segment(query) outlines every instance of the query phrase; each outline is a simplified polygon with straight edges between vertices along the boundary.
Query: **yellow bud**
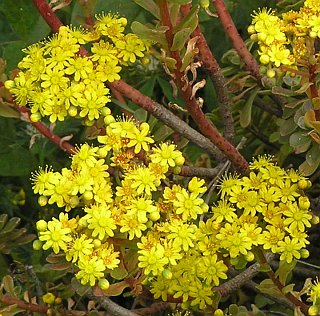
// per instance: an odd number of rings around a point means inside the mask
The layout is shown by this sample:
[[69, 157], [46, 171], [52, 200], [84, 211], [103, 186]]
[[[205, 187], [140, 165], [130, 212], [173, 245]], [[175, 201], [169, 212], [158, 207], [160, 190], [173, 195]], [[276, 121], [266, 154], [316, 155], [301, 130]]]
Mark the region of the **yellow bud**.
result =
[[15, 86], [15, 84], [13, 80], [6, 80], [4, 86], [5, 84], [5, 88], [9, 90]]
[[152, 220], [148, 220], [146, 224], [147, 228], [152, 228], [153, 227], [153, 223]]
[[260, 66], [259, 73], [263, 75], [267, 73], [267, 69], [268, 70], [266, 66]]
[[258, 33], [257, 36], [259, 41], [265, 42], [264, 41], [266, 40], [267, 36], [265, 33]]
[[47, 228], [47, 222], [44, 220], [40, 220], [36, 222], [36, 227], [39, 232], [42, 232], [46, 230]]
[[320, 218], [317, 216], [313, 214], [312, 217], [311, 222], [314, 226], [315, 225], [319, 224], [320, 220]]
[[299, 189], [304, 190], [308, 188], [308, 180], [304, 179], [302, 179], [298, 181], [298, 187]]
[[182, 169], [180, 166], [175, 166], [173, 169], [173, 173], [176, 174], [180, 174]]
[[157, 211], [153, 211], [155, 212], [150, 213], [148, 216], [149, 219], [154, 222], [160, 219], [160, 213]]
[[33, 243], [33, 249], [37, 251], [40, 250], [41, 250], [43, 243], [39, 240], [34, 240]]
[[98, 239], [94, 239], [93, 242], [94, 248], [96, 249], [100, 247], [101, 245], [101, 241]]
[[306, 259], [304, 258], [308, 258], [310, 253], [309, 252], [307, 249], [302, 249], [298, 252], [300, 252], [301, 258]]
[[59, 297], [58, 296], [55, 300], [55, 304], [57, 304], [57, 305], [62, 303], [62, 299]]
[[208, 9], [210, 4], [210, 1], [208, 0], [200, 0], [200, 4], [201, 8], [206, 9]]
[[74, 106], [70, 106], [68, 110], [68, 112], [69, 116], [74, 117], [78, 114], [78, 111], [76, 107]]
[[47, 205], [48, 201], [48, 197], [44, 196], [40, 196], [38, 199], [38, 204], [43, 207], [43, 206]]
[[106, 117], [105, 115], [104, 121], [105, 125], [108, 125], [114, 122], [115, 122], [115, 118], [111, 115], [107, 115]]
[[270, 60], [269, 56], [264, 54], [265, 55], [261, 55], [259, 59], [261, 63], [265, 65], [269, 63], [270, 61]]
[[251, 25], [247, 28], [248, 34], [252, 35], [250, 34], [255, 34], [256, 33], [255, 26], [253, 25]]
[[213, 316], [223, 316], [224, 314], [224, 313], [221, 309], [217, 309], [214, 313]]
[[165, 269], [162, 271], [162, 275], [164, 278], [169, 280], [172, 279], [173, 274], [172, 273], [170, 269]]
[[310, 31], [309, 36], [312, 38], [316, 38], [317, 36], [317, 32], [313, 31]]
[[246, 261], [248, 262], [252, 262], [255, 258], [254, 254], [250, 251], [249, 250], [245, 256]]
[[304, 196], [303, 197], [299, 197], [298, 203], [299, 207], [303, 210], [308, 210], [310, 207], [310, 202], [308, 197]]
[[175, 157], [175, 162], [177, 166], [181, 166], [184, 165], [185, 161], [185, 159], [182, 155], [180, 156], [176, 158]]
[[78, 197], [76, 196], [72, 196], [69, 201], [70, 206], [73, 208], [75, 208], [79, 203], [80, 202]]
[[34, 123], [38, 122], [40, 121], [42, 117], [40, 113], [38, 112], [34, 113], [33, 112], [30, 116], [30, 121]]
[[308, 310], [308, 315], [311, 316], [316, 316], [320, 315], [320, 306], [318, 305], [315, 305], [311, 306]]
[[267, 74], [266, 74], [268, 78], [274, 78], [276, 75], [276, 73], [274, 69], [269, 69], [268, 71], [267, 69]]
[[81, 217], [78, 222], [79, 226], [83, 227], [87, 227], [88, 225], [87, 220], [82, 217]]
[[250, 38], [253, 42], [257, 42], [258, 40], [258, 35], [256, 34], [252, 34], [251, 36], [250, 34]]
[[103, 290], [107, 290], [110, 286], [110, 284], [108, 280], [104, 278], [102, 279], [100, 279], [98, 283], [99, 288]]
[[97, 154], [99, 158], [105, 158], [107, 155], [109, 151], [107, 147], [102, 147], [97, 150]]
[[93, 120], [87, 119], [84, 121], [84, 125], [89, 127], [94, 125], [95, 121]]
[[43, 302], [47, 304], [52, 305], [54, 302], [56, 297], [55, 296], [55, 295], [50, 292], [49, 292], [44, 295], [42, 297]]
[[83, 196], [84, 199], [88, 201], [93, 199], [93, 195], [92, 191], [85, 191], [82, 196]]
[[127, 24], [127, 19], [123, 17], [122, 17], [118, 19], [118, 22], [122, 24], [122, 26], [126, 26]]
[[110, 115], [111, 114], [111, 110], [107, 107], [102, 107], [104, 108], [100, 109], [100, 113], [104, 116]]
[[150, 64], [150, 58], [146, 56], [144, 56], [141, 60], [141, 62], [143, 65], [147, 65]]

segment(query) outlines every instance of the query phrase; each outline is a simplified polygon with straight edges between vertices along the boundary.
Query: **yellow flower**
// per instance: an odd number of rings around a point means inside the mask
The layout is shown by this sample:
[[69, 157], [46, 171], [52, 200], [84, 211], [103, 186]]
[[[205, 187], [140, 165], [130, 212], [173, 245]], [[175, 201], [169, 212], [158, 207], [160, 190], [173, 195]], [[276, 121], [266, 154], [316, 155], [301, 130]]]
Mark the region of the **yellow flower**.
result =
[[24, 73], [20, 72], [17, 77], [13, 80], [8, 80], [5, 82], [5, 86], [11, 93], [15, 95], [15, 100], [18, 105], [20, 105], [25, 106], [29, 100], [32, 93], [32, 92], [37, 90], [36, 85], [34, 82], [34, 80]]
[[139, 261], [138, 265], [139, 267], [144, 269], [144, 274], [148, 275], [148, 274], [152, 273], [154, 276], [158, 275], [164, 270], [164, 266], [169, 262], [168, 258], [164, 257], [164, 248], [162, 245], [158, 244], [154, 247], [153, 247], [149, 250], [140, 250], [138, 259]]
[[107, 236], [114, 237], [114, 232], [112, 231], [116, 229], [115, 221], [111, 215], [111, 210], [105, 205], [101, 206], [97, 205], [92, 205], [94, 206], [84, 208], [87, 213], [84, 218], [88, 221], [88, 228], [92, 230], [92, 237], [98, 236], [99, 239], [102, 240]]
[[87, 58], [89, 57], [76, 56], [78, 57], [72, 58], [69, 60], [69, 64], [65, 69], [65, 73], [68, 75], [73, 75], [74, 80], [76, 81], [80, 81], [80, 79], [84, 79], [88, 77], [88, 74], [93, 72], [93, 65], [92, 61]]
[[178, 214], [182, 214], [182, 218], [184, 221], [192, 219], [196, 219], [198, 215], [205, 213], [208, 209], [208, 205], [204, 204], [204, 200], [198, 197], [198, 194], [194, 192], [190, 193], [189, 193], [184, 189], [180, 190], [182, 191], [176, 194], [176, 199], [173, 203], [173, 204], [175, 208], [175, 212]]
[[176, 160], [177, 161], [182, 158], [183, 158], [182, 153], [176, 149], [176, 145], [172, 144], [162, 143], [159, 147], [153, 148], [153, 152], [150, 156], [151, 161], [154, 163], [158, 163], [162, 165], [167, 165], [171, 167], [175, 167], [177, 164]]
[[178, 221], [171, 222], [168, 227], [170, 233], [166, 236], [168, 240], [173, 240], [173, 247], [177, 247], [181, 246], [182, 247], [184, 251], [188, 251], [188, 249], [194, 247], [194, 245], [193, 241], [196, 238], [195, 233], [197, 228], [195, 225], [191, 224], [187, 224], [177, 220]]
[[66, 252], [66, 259], [69, 261], [73, 260], [71, 261], [74, 263], [79, 260], [83, 260], [86, 256], [88, 256], [92, 254], [93, 248], [94, 246], [92, 242], [93, 241], [92, 239], [87, 237], [87, 236], [83, 234], [79, 237], [77, 237], [72, 240], [68, 245], [68, 249]]
[[289, 236], [285, 236], [284, 241], [279, 241], [278, 244], [278, 252], [281, 253], [280, 258], [280, 260], [284, 260], [288, 263], [291, 263], [294, 258], [299, 259], [301, 258], [300, 251], [303, 247], [302, 243], [300, 243], [299, 239], [295, 238], [290, 238]]
[[56, 67], [52, 68], [47, 67], [45, 73], [41, 75], [42, 82], [41, 83], [41, 87], [45, 89], [47, 89], [47, 88], [55, 95], [67, 88], [69, 83], [69, 78], [65, 76], [65, 72], [64, 70], [60, 70]]
[[103, 277], [104, 277], [104, 272], [106, 268], [103, 262], [103, 260], [98, 258], [99, 257], [93, 256], [95, 257], [86, 257], [81, 260], [78, 261], [78, 266], [80, 270], [75, 276], [76, 276], [76, 278], [80, 280], [81, 284], [85, 285], [89, 282], [90, 286], [94, 286], [97, 280]]
[[135, 127], [135, 128], [128, 133], [126, 137], [130, 140], [128, 144], [126, 145], [129, 147], [134, 147], [134, 153], [137, 154], [143, 149], [145, 152], [149, 151], [149, 144], [153, 143], [154, 141], [151, 137], [147, 136], [149, 133], [149, 124], [145, 122], [144, 122], [140, 124], [139, 129]]
[[45, 242], [43, 246], [44, 251], [45, 250], [52, 248], [55, 254], [59, 253], [60, 249], [64, 251], [67, 249], [67, 243], [69, 243], [73, 239], [68, 235], [72, 232], [70, 228], [64, 228], [62, 227], [62, 223], [58, 221], [49, 221], [47, 227], [48, 228], [44, 231], [40, 231], [39, 234], [39, 240]]
[[282, 213], [287, 217], [284, 221], [284, 225], [288, 227], [288, 232], [297, 230], [302, 232], [306, 230], [306, 227], [311, 227], [311, 223], [310, 222], [312, 218], [312, 215], [306, 210], [304, 210], [298, 207], [296, 203], [290, 203], [287, 210]]

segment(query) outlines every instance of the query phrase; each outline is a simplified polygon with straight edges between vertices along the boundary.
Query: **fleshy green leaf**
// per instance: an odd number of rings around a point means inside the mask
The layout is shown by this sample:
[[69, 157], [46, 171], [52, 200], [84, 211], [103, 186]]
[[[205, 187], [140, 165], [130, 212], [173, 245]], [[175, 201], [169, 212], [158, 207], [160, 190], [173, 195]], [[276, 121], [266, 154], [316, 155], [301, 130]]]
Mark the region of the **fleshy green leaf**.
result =
[[199, 6], [193, 6], [189, 13], [185, 16], [179, 24], [174, 28], [173, 32], [176, 33], [186, 28], [189, 28], [191, 31], [190, 35], [194, 30], [195, 30], [198, 24], [198, 18]]
[[165, 38], [165, 33], [168, 28], [169, 27], [164, 26], [160, 26], [156, 27], [147, 26], [137, 21], [134, 21], [131, 26], [132, 31], [137, 35], [142, 38], [148, 40], [158, 43], [164, 47], [168, 46], [167, 45], [166, 36]]
[[274, 297], [284, 297], [284, 295], [273, 282], [271, 279], [265, 279], [258, 285], [256, 287], [261, 293], [268, 294]]
[[20, 114], [10, 106], [6, 105], [5, 103], [0, 101], [0, 115], [1, 117], [12, 118], [19, 118], [20, 116]]
[[160, 19], [160, 12], [159, 8], [156, 3], [152, 0], [134, 0], [135, 4], [136, 3], [147, 11], [149, 12], [158, 19]]
[[185, 45], [192, 32], [190, 28], [186, 28], [177, 32], [174, 36], [173, 43], [171, 47], [171, 50], [174, 51], [179, 51], [184, 48]]
[[252, 105], [255, 98], [260, 89], [261, 88], [256, 88], [251, 92], [250, 96], [240, 111], [240, 121], [241, 127], [245, 128], [245, 127], [249, 126], [249, 125], [251, 121]]

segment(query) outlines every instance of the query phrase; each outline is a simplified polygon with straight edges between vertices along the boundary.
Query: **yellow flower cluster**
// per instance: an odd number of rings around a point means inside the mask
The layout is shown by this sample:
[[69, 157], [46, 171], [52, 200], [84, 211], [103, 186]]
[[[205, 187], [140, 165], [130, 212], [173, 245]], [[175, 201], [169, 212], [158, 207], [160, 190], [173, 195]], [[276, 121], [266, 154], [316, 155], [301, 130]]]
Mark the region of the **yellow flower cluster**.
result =
[[[29, 106], [31, 110], [31, 120], [36, 122], [47, 116], [51, 122], [62, 121], [68, 116], [81, 118], [87, 125], [91, 125], [95, 119], [108, 110], [106, 104], [111, 101], [108, 88], [105, 87], [104, 83], [120, 79], [119, 73], [122, 67], [133, 63], [137, 60], [144, 60], [148, 58], [148, 43], [131, 33], [123, 34], [127, 22], [125, 18], [109, 14], [100, 14], [97, 18], [92, 31], [81, 28], [63, 26], [59, 28], [59, 32], [48, 39], [24, 49], [26, 55], [18, 65], [21, 70], [15, 78], [5, 82], [5, 86], [15, 97], [16, 103], [21, 106]], [[86, 56], [80, 53], [81, 44], [90, 47], [92, 55]]]
[[235, 176], [226, 177], [221, 183], [220, 187], [222, 199], [213, 208], [213, 219], [220, 223], [220, 227], [215, 236], [216, 242], [229, 253], [231, 259], [238, 259], [240, 254], [249, 258], [255, 246], [260, 246], [264, 249], [280, 255], [280, 259], [289, 263], [293, 260], [308, 257], [308, 252], [305, 248], [308, 243], [306, 231], [311, 225], [313, 216], [310, 211], [310, 203], [308, 197], [303, 194], [303, 190], [309, 186], [309, 181], [292, 170], [287, 171], [273, 164], [270, 157], [261, 157], [250, 164], [250, 176], [239, 178]]
[[308, 55], [313, 49], [315, 40], [320, 37], [320, 0], [306, 0], [299, 11], [290, 11], [282, 14], [281, 18], [275, 15], [273, 10], [264, 8], [258, 12], [254, 12], [252, 22], [248, 29], [249, 34], [251, 34], [251, 39], [258, 42], [259, 48], [260, 62], [263, 64], [270, 64], [276, 67], [283, 65], [291, 65], [296, 66], [300, 59]]
[[[166, 178], [167, 171], [177, 171], [184, 163], [184, 158], [174, 144], [163, 143], [158, 146], [149, 147], [154, 141], [152, 137], [148, 135], [150, 126], [146, 123], [138, 123], [133, 120], [121, 119], [117, 121], [110, 114], [104, 118], [109, 123], [106, 127], [106, 135], [97, 137], [101, 145], [94, 147], [84, 143], [72, 157], [71, 168], [63, 168], [61, 172], [55, 172], [50, 168], [41, 169], [32, 176], [34, 193], [39, 194], [39, 205], [54, 204], [60, 207], [64, 207], [66, 212], [76, 208], [81, 208], [84, 212], [77, 217], [69, 219], [68, 213], [61, 212], [58, 219], [54, 218], [48, 222], [41, 220], [37, 222], [37, 228], [39, 232], [39, 239], [37, 247], [46, 250], [51, 248], [54, 253], [64, 252], [68, 261], [74, 263], [80, 271], [75, 275], [84, 284], [95, 285], [97, 281], [104, 280], [106, 273], [119, 265], [119, 252], [115, 250], [116, 240], [137, 240], [160, 219], [163, 212], [161, 204], [153, 197], [162, 184], [161, 180]], [[202, 205], [195, 213], [200, 214], [206, 211], [202, 200], [193, 193], [189, 195], [181, 189], [182, 194], [178, 207], [182, 217], [191, 218], [195, 216], [192, 205]], [[116, 169], [118, 182], [114, 183], [111, 179], [108, 170], [110, 164]], [[140, 154], [144, 154], [144, 159], [138, 158]]]

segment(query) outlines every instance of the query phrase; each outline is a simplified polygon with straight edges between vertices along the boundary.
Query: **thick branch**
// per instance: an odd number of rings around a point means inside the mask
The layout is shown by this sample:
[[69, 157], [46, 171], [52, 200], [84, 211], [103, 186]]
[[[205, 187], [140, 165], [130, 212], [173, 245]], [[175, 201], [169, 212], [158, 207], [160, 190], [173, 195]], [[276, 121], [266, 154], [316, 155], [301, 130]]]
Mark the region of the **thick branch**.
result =
[[[231, 110], [231, 101], [228, 92], [225, 78], [222, 73], [221, 69], [217, 61], [208, 45], [206, 40], [198, 24], [192, 35], [194, 37], [198, 37], [197, 46], [199, 50], [199, 54], [198, 55], [203, 64], [204, 68], [208, 71], [213, 82], [216, 92], [217, 98], [219, 103], [220, 115], [222, 118], [222, 122], [224, 126], [224, 135], [227, 140], [232, 142], [235, 133], [234, 128], [234, 124]], [[186, 16], [191, 9], [191, 5], [186, 5], [181, 7], [182, 13]]]
[[123, 81], [119, 80], [112, 83], [112, 86], [133, 102], [137, 104], [144, 109], [150, 113], [170, 127], [175, 131], [181, 134], [201, 148], [208, 152], [212, 156], [219, 161], [223, 160], [224, 158], [215, 146], [208, 139], [192, 128], [186, 123], [160, 104], [156, 102], [150, 98], [144, 95], [139, 91], [134, 88]]
[[215, 7], [220, 20], [225, 31], [239, 55], [244, 62], [248, 71], [256, 78], [260, 81], [261, 77], [259, 70], [259, 66], [254, 58], [247, 48], [243, 40], [239, 34], [235, 25], [229, 13], [223, 0], [212, 0]]
[[[248, 173], [248, 163], [236, 148], [222, 136], [210, 120], [206, 118], [197, 101], [193, 94], [192, 87], [190, 83], [186, 81], [184, 74], [180, 70], [182, 65], [182, 61], [178, 51], [169, 51], [170, 56], [176, 60], [176, 67], [174, 71], [175, 82], [181, 95], [185, 102], [187, 110], [198, 127], [203, 134], [210, 139], [212, 143], [216, 145], [219, 149], [241, 173]], [[168, 47], [172, 47], [173, 39], [173, 27], [170, 16], [167, 0], [159, 0], [159, 5], [162, 24], [168, 28], [166, 32], [166, 38], [168, 43]]]
[[72, 154], [76, 153], [76, 151], [75, 147], [62, 138], [55, 134], [46, 126], [43, 123], [39, 122], [31, 122], [29, 118], [29, 113], [28, 108], [16, 106], [17, 110], [21, 113], [21, 115], [25, 117], [38, 131], [52, 142], [58, 145], [62, 150]]

